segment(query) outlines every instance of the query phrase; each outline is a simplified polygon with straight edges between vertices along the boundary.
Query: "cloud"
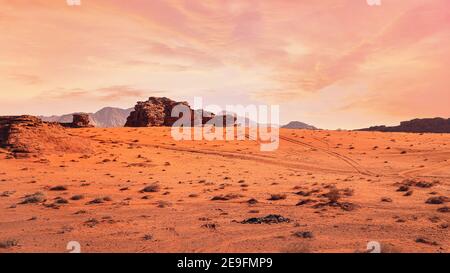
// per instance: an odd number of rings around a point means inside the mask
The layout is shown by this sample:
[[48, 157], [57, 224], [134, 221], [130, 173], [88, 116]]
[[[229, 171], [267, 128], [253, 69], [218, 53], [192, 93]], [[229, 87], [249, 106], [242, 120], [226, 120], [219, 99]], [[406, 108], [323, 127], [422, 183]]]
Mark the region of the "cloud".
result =
[[156, 96], [160, 95], [164, 93], [164, 91], [160, 91], [139, 89], [129, 86], [125, 85], [118, 85], [116, 86], [112, 86], [104, 87], [92, 90], [89, 90], [78, 88], [69, 89], [61, 88], [50, 90], [42, 93], [37, 97], [41, 99], [60, 100], [95, 100], [103, 102], [119, 101], [125, 99], [131, 98], [135, 99], [140, 98], [151, 96]]
[[[8, 9], [8, 14], [0, 13], [0, 71], [2, 75], [18, 74], [0, 81], [0, 90], [12, 90], [5, 96], [21, 99], [32, 99], [38, 90], [52, 90], [45, 93], [46, 98], [79, 100], [79, 105], [88, 100], [95, 102], [126, 100], [164, 92], [148, 90], [141, 87], [150, 86], [155, 90], [168, 90], [165, 95], [173, 97], [202, 95], [199, 90], [215, 90], [211, 97], [223, 102], [232, 91], [234, 97], [254, 99], [266, 103], [275, 102], [285, 104], [307, 101], [315, 106], [307, 109], [293, 107], [287, 115], [335, 116], [346, 113], [342, 120], [348, 125], [353, 121], [348, 116], [361, 115], [361, 120], [381, 115], [389, 115], [393, 121], [406, 115], [446, 114], [448, 107], [441, 102], [448, 98], [450, 79], [445, 75], [450, 61], [450, 50], [444, 46], [450, 43], [450, 3], [446, 0], [383, 1], [381, 7], [371, 7], [363, 0], [292, 1], [258, 0], [241, 1], [139, 0], [108, 0], [86, 1], [79, 7], [69, 7], [62, 1], [0, 1]], [[84, 89], [69, 89], [75, 83]]]

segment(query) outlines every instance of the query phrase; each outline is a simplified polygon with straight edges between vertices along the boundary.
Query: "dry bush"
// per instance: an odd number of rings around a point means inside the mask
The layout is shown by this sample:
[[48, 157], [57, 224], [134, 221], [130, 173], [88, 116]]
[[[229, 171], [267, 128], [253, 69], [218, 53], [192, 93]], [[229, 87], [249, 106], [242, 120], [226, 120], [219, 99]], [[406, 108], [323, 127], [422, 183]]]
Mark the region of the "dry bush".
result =
[[155, 183], [152, 184], [147, 186], [140, 191], [143, 192], [158, 192], [160, 191], [160, 187], [159, 184]]

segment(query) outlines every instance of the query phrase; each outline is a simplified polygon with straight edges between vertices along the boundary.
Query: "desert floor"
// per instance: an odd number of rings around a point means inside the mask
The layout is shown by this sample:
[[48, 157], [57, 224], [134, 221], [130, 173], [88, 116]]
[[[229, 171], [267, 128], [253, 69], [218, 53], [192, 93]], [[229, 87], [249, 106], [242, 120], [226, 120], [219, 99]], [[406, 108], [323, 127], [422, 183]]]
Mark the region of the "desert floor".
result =
[[[79, 241], [82, 252], [364, 252], [369, 241], [379, 241], [384, 252], [450, 252], [449, 222], [450, 168], [450, 135], [331, 131], [281, 130], [280, 148], [273, 152], [261, 152], [256, 141], [176, 141], [172, 139], [169, 128], [135, 128], [95, 129], [70, 129], [71, 134], [92, 139], [93, 154], [54, 154], [22, 159], [8, 158], [6, 151], [0, 152], [0, 252], [67, 252], [66, 247], [69, 241]], [[268, 216], [272, 214], [284, 216], [280, 222], [255, 224], [242, 222], [248, 218]], [[27, 196], [40, 191], [39, 198], [26, 204], [21, 204]]]

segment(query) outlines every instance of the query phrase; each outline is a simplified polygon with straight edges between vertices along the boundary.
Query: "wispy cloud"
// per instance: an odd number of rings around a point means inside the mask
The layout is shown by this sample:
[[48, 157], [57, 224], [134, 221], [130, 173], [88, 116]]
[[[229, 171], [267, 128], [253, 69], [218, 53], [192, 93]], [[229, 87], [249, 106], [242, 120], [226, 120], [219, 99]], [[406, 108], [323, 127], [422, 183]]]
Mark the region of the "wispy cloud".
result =
[[122, 85], [116, 86], [111, 86], [100, 88], [93, 90], [89, 90], [78, 88], [69, 89], [61, 88], [51, 90], [43, 92], [37, 97], [42, 99], [59, 100], [67, 100], [69, 101], [73, 99], [82, 100], [95, 100], [103, 102], [119, 101], [121, 100], [130, 98], [137, 99], [150, 96], [158, 96], [166, 93], [163, 91], [148, 90], [138, 89], [130, 86]]

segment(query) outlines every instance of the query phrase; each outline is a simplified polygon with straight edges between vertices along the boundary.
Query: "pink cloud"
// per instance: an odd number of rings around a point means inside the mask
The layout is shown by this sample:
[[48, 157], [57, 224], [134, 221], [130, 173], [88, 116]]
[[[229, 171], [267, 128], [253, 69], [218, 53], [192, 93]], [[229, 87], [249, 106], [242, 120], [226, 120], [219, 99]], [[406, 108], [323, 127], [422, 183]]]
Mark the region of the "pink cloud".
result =
[[[250, 1], [131, 0], [127, 1], [117, 0], [82, 1], [82, 6], [74, 8], [66, 5], [64, 1], [35, 0], [0, 1], [7, 13], [0, 11], [0, 34], [3, 41], [0, 45], [0, 70], [3, 75], [15, 75], [0, 82], [1, 87], [32, 94], [37, 93], [31, 87], [39, 83], [45, 90], [58, 90], [57, 86], [65, 86], [65, 91], [58, 91], [60, 96], [98, 96], [102, 99], [141, 96], [140, 90], [147, 90], [146, 86], [153, 90], [177, 90], [174, 95], [186, 94], [192, 90], [216, 90], [218, 85], [229, 86], [242, 91], [241, 97], [251, 96], [265, 102], [276, 101], [281, 103], [313, 98], [319, 106], [325, 95], [335, 100], [336, 107], [329, 111], [349, 111], [381, 113], [393, 116], [421, 114], [450, 114], [442, 101], [446, 99], [450, 82], [445, 73], [450, 62], [450, 50], [446, 46], [450, 41], [450, 3], [446, 0], [383, 1], [381, 7], [371, 7], [363, 0], [291, 1], [284, 0]], [[114, 86], [116, 91], [101, 90], [105, 85]], [[83, 86], [82, 90], [66, 92], [74, 86]], [[218, 91], [217, 97], [221, 98], [227, 94]], [[129, 86], [139, 86], [135, 91]]]

